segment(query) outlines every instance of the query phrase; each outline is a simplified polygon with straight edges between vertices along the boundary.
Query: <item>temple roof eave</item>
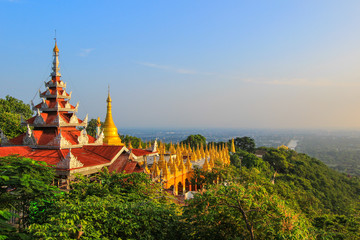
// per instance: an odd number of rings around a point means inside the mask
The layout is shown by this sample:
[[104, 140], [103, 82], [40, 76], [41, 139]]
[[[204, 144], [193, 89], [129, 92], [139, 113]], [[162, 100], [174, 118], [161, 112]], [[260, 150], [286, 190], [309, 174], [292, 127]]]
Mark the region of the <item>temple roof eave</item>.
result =
[[78, 109], [74, 108], [56, 108], [58, 107], [52, 108], [44, 108], [40, 107], [40, 108], [35, 106], [35, 109], [32, 110], [34, 110], [38, 109], [42, 111], [43, 112], [77, 112]]
[[56, 124], [58, 123], [41, 124], [36, 124], [24, 122], [25, 123], [20, 123], [24, 126], [29, 125], [29, 126], [38, 127], [87, 127], [87, 122], [75, 123], [62, 123]]
[[63, 96], [65, 95], [55, 94], [40, 94], [40, 97], [47, 98], [53, 98], [57, 99], [55, 98], [64, 99], [69, 99], [70, 101], [71, 97], [70, 95]]
[[45, 86], [48, 87], [53, 87], [66, 89], [66, 83], [65, 83], [61, 81], [60, 82], [56, 81], [54, 82], [51, 80], [47, 82], [45, 82]]

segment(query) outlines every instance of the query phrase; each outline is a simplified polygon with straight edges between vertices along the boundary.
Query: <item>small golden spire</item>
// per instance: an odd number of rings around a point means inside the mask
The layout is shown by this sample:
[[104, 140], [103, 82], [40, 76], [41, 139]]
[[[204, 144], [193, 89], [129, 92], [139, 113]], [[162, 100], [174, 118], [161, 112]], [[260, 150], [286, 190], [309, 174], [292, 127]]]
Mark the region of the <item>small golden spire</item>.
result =
[[234, 153], [236, 152], [234, 142], [234, 138], [232, 138], [231, 147], [231, 152]]

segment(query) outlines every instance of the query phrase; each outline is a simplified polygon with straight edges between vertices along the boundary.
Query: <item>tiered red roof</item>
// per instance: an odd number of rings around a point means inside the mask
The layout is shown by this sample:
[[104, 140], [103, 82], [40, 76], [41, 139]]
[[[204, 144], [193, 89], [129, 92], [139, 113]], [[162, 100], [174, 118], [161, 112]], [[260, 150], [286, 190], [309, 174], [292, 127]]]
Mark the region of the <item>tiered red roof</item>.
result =
[[[83, 170], [88, 175], [90, 171], [96, 171], [105, 166], [109, 167], [109, 171], [124, 172], [140, 172], [144, 170], [135, 162], [129, 160], [129, 151], [123, 146], [111, 146], [102, 144], [102, 138], [95, 139], [93, 136], [87, 135], [85, 130], [81, 131], [76, 127], [82, 126], [86, 126], [88, 120], [79, 120], [75, 114], [76, 108], [69, 103], [71, 95], [66, 92], [66, 84], [60, 80], [58, 56], [58, 48], [55, 46], [54, 51], [53, 71], [51, 75], [51, 80], [45, 83], [46, 91], [40, 92], [40, 96], [44, 98], [43, 102], [33, 107], [37, 112], [35, 116], [25, 121], [28, 126], [27, 132], [9, 140], [12, 145], [21, 145], [26, 144], [30, 146], [14, 146], [0, 147], [0, 157], [15, 154], [30, 158], [38, 161], [42, 161], [55, 166], [62, 176], [70, 176], [71, 171], [79, 172], [79, 170]], [[133, 149], [132, 152], [135, 156], [142, 156], [153, 153], [150, 151], [137, 149]], [[70, 171], [66, 173], [63, 171]]]
[[[120, 146], [85, 146], [81, 148], [75, 148], [71, 149], [71, 153], [84, 165], [80, 168], [84, 168], [101, 165], [109, 167], [109, 171], [121, 172], [125, 171], [126, 173], [137, 172], [142, 172], [143, 170], [138, 164], [137, 162], [129, 161], [127, 155], [121, 155], [122, 151], [124, 147]], [[70, 150], [68, 149], [32, 149], [27, 146], [18, 146], [14, 147], [11, 146], [7, 147], [0, 147], [0, 157], [16, 154], [39, 161], [43, 161], [50, 165], [54, 165], [54, 166], [67, 156]]]

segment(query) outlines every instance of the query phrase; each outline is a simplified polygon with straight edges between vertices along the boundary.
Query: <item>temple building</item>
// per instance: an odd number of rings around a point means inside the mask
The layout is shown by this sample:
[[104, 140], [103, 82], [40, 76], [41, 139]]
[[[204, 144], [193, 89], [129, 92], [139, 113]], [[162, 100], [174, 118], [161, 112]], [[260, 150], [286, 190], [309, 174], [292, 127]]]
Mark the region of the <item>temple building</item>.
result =
[[191, 179], [194, 173], [194, 167], [199, 168], [205, 171], [211, 171], [213, 167], [228, 165], [230, 164], [230, 158], [228, 146], [223, 145], [219, 147], [212, 145], [208, 147], [198, 146], [192, 149], [188, 144], [188, 146], [181, 144], [174, 145], [170, 142], [170, 146], [167, 152], [164, 144], [160, 142], [159, 147], [159, 157], [145, 158], [144, 163], [140, 163], [146, 171], [144, 172], [149, 172], [152, 178], [161, 182], [165, 189], [169, 189], [176, 195], [181, 195], [188, 191], [194, 191], [198, 190], [203, 186], [195, 184], [191, 184]]
[[75, 173], [79, 173], [85, 175], [91, 175], [98, 172], [104, 167], [108, 167], [110, 171], [123, 172], [142, 172], [145, 170], [139, 166], [138, 162], [131, 160], [131, 151], [122, 144], [119, 136], [113, 137], [114, 131], [117, 133], [116, 127], [113, 123], [111, 113], [111, 100], [109, 95], [108, 102], [108, 106], [107, 123], [111, 123], [106, 126], [104, 131], [99, 133], [96, 138], [88, 135], [85, 129], [88, 119], [87, 115], [82, 121], [77, 115], [79, 104], [75, 106], [70, 104], [72, 94], [66, 91], [66, 83], [61, 80], [59, 64], [59, 51], [56, 41], [53, 50], [53, 62], [51, 78], [45, 85], [46, 90], [38, 92], [42, 102], [36, 105], [32, 104], [36, 116], [21, 122], [28, 127], [26, 133], [20, 135], [12, 139], [7, 139], [0, 129], [1, 144], [0, 151], [0, 156], [6, 156], [10, 154], [16, 154], [53, 165], [56, 170], [57, 180], [58, 184], [62, 186], [68, 186]]
[[[155, 140], [152, 144], [148, 143], [146, 148], [142, 150], [141, 143], [138, 149], [133, 148], [130, 142], [127, 147], [122, 142], [113, 119], [112, 110], [112, 101], [109, 90], [107, 101], [107, 112], [102, 132], [99, 117], [97, 121], [96, 137], [91, 137], [86, 131], [88, 116], [81, 120], [77, 115], [79, 104], [73, 106], [70, 102], [73, 93], [67, 93], [66, 83], [61, 80], [59, 64], [59, 50], [56, 41], [53, 50], [53, 62], [51, 79], [45, 83], [45, 91], [38, 91], [41, 101], [38, 105], [31, 104], [36, 115], [22, 122], [27, 128], [26, 132], [12, 139], [8, 139], [0, 129], [1, 146], [0, 151], [0, 157], [15, 154], [39, 161], [43, 161], [55, 168], [57, 177], [54, 182], [61, 187], [69, 187], [70, 182], [76, 173], [90, 176], [97, 173], [106, 167], [112, 172], [123, 172], [127, 173], [144, 172], [155, 181], [161, 182], [164, 188], [172, 190], [175, 195], [182, 194], [187, 191], [196, 190], [202, 186], [189, 184], [196, 167], [209, 171], [217, 165], [230, 165], [230, 157], [228, 147], [224, 145], [220, 147], [210, 146], [199, 146], [195, 149], [182, 144], [172, 145], [167, 150], [164, 144]], [[235, 152], [234, 141], [232, 141], [231, 151]]]

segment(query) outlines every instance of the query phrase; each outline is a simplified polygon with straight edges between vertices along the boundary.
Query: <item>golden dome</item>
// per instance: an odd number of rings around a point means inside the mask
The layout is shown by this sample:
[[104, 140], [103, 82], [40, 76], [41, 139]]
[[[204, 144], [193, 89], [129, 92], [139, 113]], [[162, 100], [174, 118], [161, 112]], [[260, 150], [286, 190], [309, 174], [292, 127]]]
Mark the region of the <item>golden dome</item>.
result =
[[57, 44], [55, 41], [55, 47], [54, 45], [53, 52], [55, 53], [59, 52], [59, 50], [57, 46]]

